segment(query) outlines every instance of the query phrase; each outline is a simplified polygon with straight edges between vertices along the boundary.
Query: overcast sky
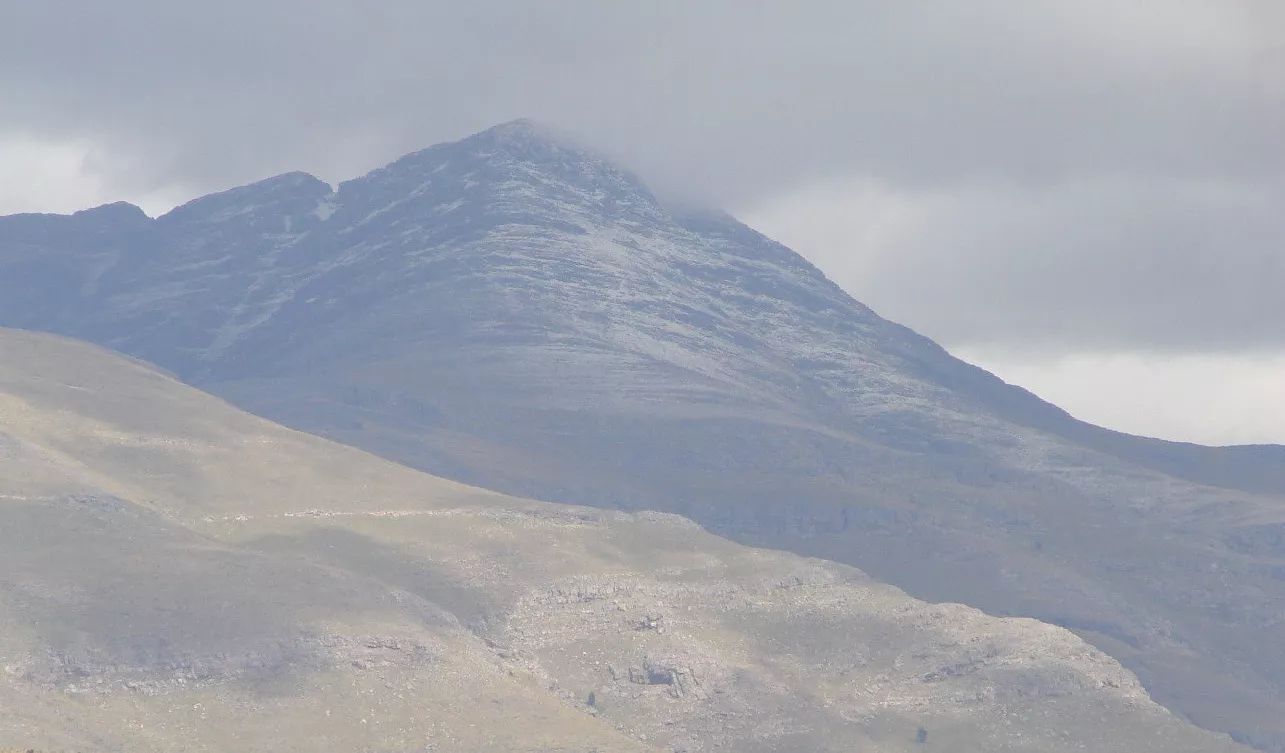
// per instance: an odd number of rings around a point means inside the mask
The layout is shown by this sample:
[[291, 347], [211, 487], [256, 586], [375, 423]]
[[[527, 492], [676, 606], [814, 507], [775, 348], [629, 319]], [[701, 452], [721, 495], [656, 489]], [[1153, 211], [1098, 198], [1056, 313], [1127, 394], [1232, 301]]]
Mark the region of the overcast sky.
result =
[[1211, 443], [1285, 441], [1285, 2], [1278, 0], [915, 0], [592, 2], [425, 2], [421, 0], [227, 0], [202, 4], [155, 0], [0, 0], [0, 212], [67, 211], [123, 197], [155, 213], [196, 195], [301, 168], [332, 182], [356, 176], [403, 153], [524, 115], [562, 127], [629, 163], [664, 192], [719, 204], [805, 254], [862, 301], [1090, 420], [1124, 430]]

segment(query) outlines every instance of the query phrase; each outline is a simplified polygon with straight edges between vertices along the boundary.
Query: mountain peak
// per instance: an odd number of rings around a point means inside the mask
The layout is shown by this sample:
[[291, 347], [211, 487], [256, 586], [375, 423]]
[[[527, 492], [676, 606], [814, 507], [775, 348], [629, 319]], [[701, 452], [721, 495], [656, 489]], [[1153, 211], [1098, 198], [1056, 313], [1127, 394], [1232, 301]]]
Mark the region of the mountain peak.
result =
[[557, 136], [551, 127], [530, 118], [522, 117], [494, 125], [474, 135], [476, 137], [488, 136], [492, 138], [541, 138], [551, 140]]
[[529, 118], [519, 118], [492, 126], [452, 143], [477, 147], [490, 146], [521, 150], [557, 150], [562, 152], [579, 154], [586, 157], [601, 157], [574, 135], [556, 126]]
[[[655, 221], [662, 213], [654, 196], [636, 175], [549, 125], [523, 118], [500, 124], [453, 142], [440, 143], [408, 154], [387, 165], [339, 186], [340, 204], [350, 204], [360, 219], [382, 216], [394, 206], [400, 214], [416, 207], [431, 213], [467, 205], [471, 210], [487, 212], [492, 217], [546, 217], [587, 212], [619, 217], [622, 212], [633, 213], [638, 220]], [[465, 212], [455, 212], [454, 218], [465, 216]]]
[[457, 162], [461, 157], [495, 163], [519, 163], [531, 165], [570, 165], [592, 166], [595, 171], [605, 169], [623, 174], [627, 172], [561, 129], [527, 118], [520, 118], [496, 125], [455, 141], [441, 143], [407, 155], [393, 163], [432, 161], [445, 157]]
[[242, 214], [267, 210], [276, 211], [305, 209], [309, 211], [323, 198], [333, 192], [331, 186], [312, 175], [302, 171], [292, 171], [195, 199], [172, 210], [159, 219], [168, 222], [173, 222], [212, 218], [225, 219]]
[[124, 221], [144, 220], [148, 219], [144, 211], [136, 205], [123, 201], [118, 201], [75, 212], [72, 216], [79, 217], [100, 219], [107, 218], [117, 219]]

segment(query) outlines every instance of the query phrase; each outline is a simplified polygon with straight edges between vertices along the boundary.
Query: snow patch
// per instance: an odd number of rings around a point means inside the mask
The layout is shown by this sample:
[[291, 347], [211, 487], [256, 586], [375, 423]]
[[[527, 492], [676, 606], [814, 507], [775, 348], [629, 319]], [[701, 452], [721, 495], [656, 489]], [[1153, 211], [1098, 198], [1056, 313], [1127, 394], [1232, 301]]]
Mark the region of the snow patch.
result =
[[333, 194], [320, 200], [315, 208], [313, 209], [311, 214], [319, 220], [323, 222], [333, 216], [337, 209], [337, 205]]

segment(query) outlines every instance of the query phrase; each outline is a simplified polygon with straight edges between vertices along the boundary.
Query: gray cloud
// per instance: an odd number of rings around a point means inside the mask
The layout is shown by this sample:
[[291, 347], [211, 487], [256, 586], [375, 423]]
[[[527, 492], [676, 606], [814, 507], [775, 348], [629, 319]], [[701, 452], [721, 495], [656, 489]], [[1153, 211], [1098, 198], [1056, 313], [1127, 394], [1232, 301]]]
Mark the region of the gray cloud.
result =
[[1071, 348], [1247, 349], [1285, 345], [1280, 207], [1285, 191], [1285, 14], [1278, 0], [1177, 0], [1149, 4], [1101, 0], [890, 2], [878, 0], [784, 3], [725, 0], [644, 3], [291, 0], [189, 4], [157, 0], [0, 2], [0, 141], [31, 138], [91, 145], [82, 167], [105, 192], [123, 196], [194, 194], [293, 169], [307, 169], [331, 181], [351, 177], [405, 152], [521, 115], [563, 126], [628, 161], [666, 190], [750, 210], [878, 309], [955, 344], [1011, 343]]
[[866, 181], [823, 184], [750, 210], [748, 218], [820, 263], [836, 281], [877, 310], [957, 348], [1005, 347], [1053, 354], [1077, 351], [1227, 352], [1285, 350], [1285, 181], [1247, 182], [1102, 175], [1038, 187], [992, 182], [938, 189], [908, 190]]
[[812, 177], [859, 171], [902, 182], [934, 182], [989, 175], [1041, 182], [1101, 169], [1205, 177], [1279, 174], [1285, 162], [1282, 50], [1272, 0], [1180, 0], [1146, 7], [1105, 0], [975, 0], [939, 3], [863, 1], [778, 3], [720, 0], [626, 4], [590, 2], [367, 3], [354, 0], [241, 0], [195, 5], [158, 0], [121, 0], [109, 4], [51, 0], [39, 3], [8, 2], [0, 35], [7, 126], [98, 139], [109, 158], [102, 167], [145, 189], [168, 180], [215, 185], [305, 163], [337, 179], [403, 152], [523, 114], [562, 124], [634, 159], [644, 171], [726, 201], [751, 198]]

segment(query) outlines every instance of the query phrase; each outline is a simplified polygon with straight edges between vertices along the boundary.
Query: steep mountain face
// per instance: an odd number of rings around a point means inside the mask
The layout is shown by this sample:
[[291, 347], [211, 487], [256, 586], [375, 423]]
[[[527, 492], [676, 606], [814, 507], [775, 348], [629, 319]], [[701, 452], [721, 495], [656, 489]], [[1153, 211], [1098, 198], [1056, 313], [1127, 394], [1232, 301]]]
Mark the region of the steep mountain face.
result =
[[23, 216], [0, 219], [0, 324], [62, 332], [141, 357], [254, 412], [449, 477], [534, 497], [629, 509], [678, 512], [734, 539], [847, 562], [932, 600], [958, 600], [1001, 614], [1027, 615], [1071, 627], [1136, 670], [1158, 699], [1196, 721], [1270, 750], [1285, 750], [1285, 448], [1212, 448], [1127, 437], [1080, 423], [1040, 400], [948, 355], [932, 342], [873, 314], [795, 254], [721, 214], [666, 207], [630, 174], [523, 121], [407, 156], [335, 190], [308, 175], [290, 174], [197, 200], [153, 221], [129, 206], [113, 205], [67, 217]]
[[439, 479], [250, 416], [128, 359], [48, 335], [0, 330], [0, 733], [0, 747], [112, 751], [612, 751], [955, 751], [1233, 753], [1246, 749], [1178, 719], [1150, 700], [1134, 676], [1068, 631], [1030, 620], [993, 618], [961, 605], [925, 605], [848, 567], [735, 545], [674, 516], [612, 512], [515, 499]]

